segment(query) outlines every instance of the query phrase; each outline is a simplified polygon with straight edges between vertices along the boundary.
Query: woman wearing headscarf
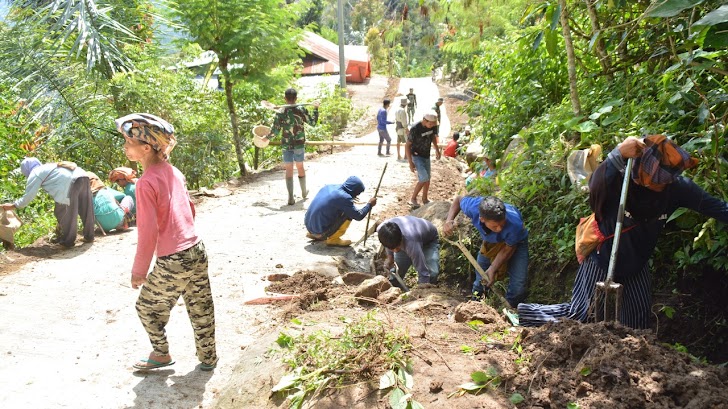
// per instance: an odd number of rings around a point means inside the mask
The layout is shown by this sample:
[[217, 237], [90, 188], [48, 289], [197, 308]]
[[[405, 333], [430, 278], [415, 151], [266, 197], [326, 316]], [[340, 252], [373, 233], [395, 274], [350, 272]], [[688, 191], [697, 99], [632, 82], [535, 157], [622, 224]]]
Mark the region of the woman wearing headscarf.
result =
[[113, 230], [122, 231], [128, 229], [128, 220], [134, 207], [134, 203], [131, 197], [106, 186], [94, 172], [87, 172], [93, 197], [94, 213], [97, 221], [101, 228], [106, 232]]
[[27, 179], [25, 193], [21, 198], [12, 203], [6, 203], [1, 206], [6, 210], [10, 210], [27, 206], [42, 188], [51, 195], [55, 202], [54, 214], [58, 222], [57, 239], [62, 246], [69, 248], [74, 246], [78, 230], [77, 216], [80, 216], [83, 226], [83, 241], [88, 242], [94, 241], [94, 231], [95, 221], [88, 177], [83, 169], [71, 162], [63, 162], [42, 164], [36, 157], [27, 157], [21, 163], [21, 171]]
[[728, 203], [708, 194], [690, 179], [679, 175], [685, 170], [696, 166], [698, 161], [676, 144], [662, 135], [650, 135], [643, 140], [630, 137], [617, 146], [596, 170], [590, 179], [590, 204], [601, 232], [605, 239], [597, 249], [588, 254], [578, 270], [570, 302], [556, 305], [518, 304], [520, 325], [535, 326], [565, 318], [586, 322], [597, 282], [606, 280], [619, 206], [622, 185], [627, 159], [635, 157], [629, 185], [621, 237], [619, 244], [614, 280], [623, 285], [623, 295], [619, 320], [624, 325], [635, 328], [648, 328], [652, 301], [650, 273], [648, 262], [654, 251], [658, 238], [671, 214], [680, 207], [693, 210], [724, 223], [728, 223]]
[[137, 174], [135, 170], [128, 167], [118, 167], [109, 172], [109, 183], [115, 183], [123, 189], [125, 195], [131, 197], [134, 203], [132, 214], [136, 214], [136, 190]]

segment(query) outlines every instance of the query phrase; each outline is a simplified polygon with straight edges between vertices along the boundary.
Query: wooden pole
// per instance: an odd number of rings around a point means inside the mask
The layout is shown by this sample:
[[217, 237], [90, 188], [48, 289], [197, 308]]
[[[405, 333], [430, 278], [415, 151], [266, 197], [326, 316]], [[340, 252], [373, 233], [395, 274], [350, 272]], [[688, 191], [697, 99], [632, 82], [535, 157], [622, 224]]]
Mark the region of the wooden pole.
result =
[[[306, 141], [304, 144], [314, 146], [326, 146], [330, 145], [337, 146], [347, 146], [351, 147], [356, 146], [377, 146], [380, 144], [377, 142], [366, 142], [344, 141]], [[270, 141], [269, 145], [280, 145], [280, 141]], [[438, 146], [442, 148], [446, 147], [446, 144], [438, 144]]]
[[[383, 179], [383, 177], [387, 168], [388, 163], [385, 163], [380, 179], [375, 191], [374, 197], [376, 198]], [[364, 245], [366, 245], [366, 240], [368, 235], [369, 223], [372, 210], [371, 207], [367, 216], [367, 220], [365, 228]]]

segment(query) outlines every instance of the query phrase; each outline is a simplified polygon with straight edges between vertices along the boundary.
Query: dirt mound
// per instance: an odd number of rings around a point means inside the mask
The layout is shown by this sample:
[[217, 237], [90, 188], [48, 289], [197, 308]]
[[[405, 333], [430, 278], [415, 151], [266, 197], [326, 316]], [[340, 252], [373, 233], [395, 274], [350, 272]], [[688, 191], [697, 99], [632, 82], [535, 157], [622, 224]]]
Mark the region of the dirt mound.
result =
[[571, 403], [577, 403], [579, 407], [600, 408], [632, 408], [636, 407], [691, 408], [727, 407], [728, 395], [725, 368], [710, 367], [696, 362], [689, 355], [680, 353], [658, 343], [654, 335], [647, 331], [632, 330], [613, 323], [582, 324], [570, 321], [545, 326], [531, 333], [525, 329], [522, 336], [524, 352], [531, 355], [531, 372], [514, 378], [517, 390], [530, 391], [531, 404], [540, 407], [565, 407]]
[[271, 292], [286, 294], [301, 294], [318, 290], [325, 289], [333, 285], [331, 279], [316, 272], [310, 271], [300, 271], [286, 279], [273, 283], [267, 287], [267, 290]]

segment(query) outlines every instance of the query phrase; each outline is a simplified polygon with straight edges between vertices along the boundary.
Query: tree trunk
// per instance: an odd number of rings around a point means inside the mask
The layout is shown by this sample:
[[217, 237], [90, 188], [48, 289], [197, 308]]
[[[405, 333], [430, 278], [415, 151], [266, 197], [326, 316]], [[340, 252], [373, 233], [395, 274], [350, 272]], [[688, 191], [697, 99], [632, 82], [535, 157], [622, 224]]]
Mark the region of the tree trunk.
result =
[[228, 65], [229, 59], [225, 58], [219, 57], [219, 66], [224, 78], [225, 84], [225, 91], [227, 104], [230, 116], [232, 130], [237, 159], [240, 170], [240, 176], [246, 176], [245, 159], [244, 161], [242, 146], [238, 126], [238, 120], [232, 94], [232, 88], [233, 84], [230, 78], [230, 74], [228, 70]]
[[561, 10], [560, 20], [562, 28], [567, 56], [568, 70], [568, 74], [570, 90], [570, 97], [573, 111], [576, 116], [581, 115], [581, 108], [578, 94], [576, 70], [576, 59], [568, 21], [568, 11], [566, 5], [566, 0], [559, 0], [559, 3]]
[[595, 43], [595, 49], [603, 72], [610, 81], [612, 80], [613, 76], [611, 73], [611, 64], [608, 53], [607, 54], [604, 40], [600, 32], [601, 30], [595, 6], [596, 0], [584, 0], [586, 5], [592, 29], [593, 35], [598, 35], [599, 37]]

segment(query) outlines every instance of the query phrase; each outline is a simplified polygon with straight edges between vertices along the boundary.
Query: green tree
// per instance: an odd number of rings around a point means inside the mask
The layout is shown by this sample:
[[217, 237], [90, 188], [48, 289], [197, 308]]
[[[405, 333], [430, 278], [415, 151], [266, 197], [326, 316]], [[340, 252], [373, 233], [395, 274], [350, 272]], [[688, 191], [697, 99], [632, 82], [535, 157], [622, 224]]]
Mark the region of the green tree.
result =
[[240, 136], [238, 115], [233, 94], [233, 87], [240, 78], [263, 78], [269, 70], [280, 64], [287, 63], [298, 57], [296, 41], [299, 30], [295, 26], [299, 4], [286, 5], [279, 0], [246, 0], [228, 1], [206, 0], [186, 0], [175, 3], [170, 14], [189, 32], [191, 41], [198, 43], [202, 49], [215, 52], [224, 80], [224, 87], [237, 159], [242, 176], [246, 173], [243, 144]]

